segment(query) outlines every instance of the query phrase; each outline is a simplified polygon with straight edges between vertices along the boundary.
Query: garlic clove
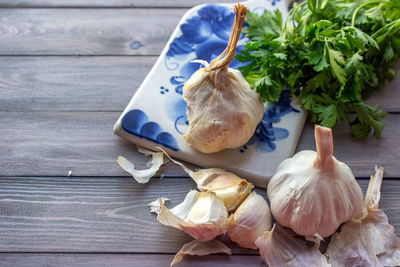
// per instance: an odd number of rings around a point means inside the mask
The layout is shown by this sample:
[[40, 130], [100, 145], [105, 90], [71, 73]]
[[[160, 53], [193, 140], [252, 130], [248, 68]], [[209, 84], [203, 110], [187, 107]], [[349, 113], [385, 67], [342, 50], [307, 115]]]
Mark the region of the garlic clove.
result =
[[166, 208], [161, 199], [159, 199], [160, 205], [160, 212], [157, 217], [157, 220], [162, 224], [180, 229], [190, 235], [197, 240], [204, 241], [208, 241], [213, 239], [217, 236], [225, 233], [228, 213], [222, 200], [217, 197], [215, 193], [211, 192], [199, 192], [192, 189], [186, 196], [183, 202], [170, 210]]
[[327, 261], [326, 257], [322, 254], [316, 246], [308, 247], [305, 241], [295, 237], [295, 234], [275, 223], [271, 231], [263, 232], [265, 233], [256, 239], [255, 244], [259, 248], [261, 257], [264, 259], [268, 266], [272, 267], [291, 266], [289, 267], [308, 266], [316, 266], [321, 267], [330, 266]]
[[254, 242], [262, 233], [271, 229], [272, 221], [270, 210], [267, 203], [264, 198], [255, 192], [252, 192], [243, 202], [235, 212], [235, 213], [230, 215], [227, 226], [227, 231], [230, 239], [245, 248], [258, 249]]
[[327, 249], [326, 254], [332, 266], [400, 266], [400, 238], [395, 235], [394, 227], [388, 223], [388, 219], [385, 213], [378, 208], [381, 184], [383, 179], [383, 167], [375, 168], [376, 174], [371, 177], [363, 205], [363, 208], [358, 217], [351, 220], [343, 225], [340, 232], [333, 235], [332, 239]]
[[247, 82], [239, 71], [228, 68], [229, 63], [231, 62], [234, 56], [237, 43], [247, 10], [243, 5], [239, 4], [235, 6], [235, 18], [233, 23], [230, 37], [226, 49], [208, 65], [204, 63], [205, 67], [198, 70], [193, 74], [185, 84], [183, 88], [183, 98], [186, 103], [189, 126], [187, 132], [183, 135], [188, 144], [198, 151], [205, 153], [214, 153], [229, 148], [236, 148], [246, 144], [253, 134], [256, 128], [263, 116], [264, 110], [264, 106], [257, 92], [251, 89]]
[[199, 190], [204, 191], [210, 191], [216, 193], [217, 196], [224, 201], [224, 204], [228, 211], [231, 212], [235, 211], [236, 209], [250, 193], [254, 186], [246, 180], [241, 178], [233, 173], [217, 168], [201, 169], [197, 171], [193, 171], [188, 168], [182, 163], [171, 158], [162, 148], [158, 147], [158, 149], [162, 150], [169, 159], [176, 164], [182, 167], [185, 172], [195, 181]]
[[206, 241], [202, 241], [194, 240], [184, 245], [180, 250], [175, 256], [170, 266], [172, 266], [178, 263], [182, 260], [185, 255], [191, 255], [200, 256], [219, 253], [224, 253], [230, 255], [231, 251], [226, 245], [221, 242], [217, 240], [213, 239], [214, 240]]
[[271, 203], [271, 211], [276, 221], [282, 225], [290, 228], [298, 234], [306, 237], [306, 239], [311, 240], [317, 243], [323, 238], [333, 234], [341, 224], [357, 216], [361, 209], [362, 203], [362, 192], [349, 167], [345, 164], [333, 157], [333, 142], [331, 129], [323, 127], [315, 126], [315, 132], [317, 147], [317, 152], [313, 151], [300, 151], [291, 158], [287, 159], [280, 163], [274, 176], [270, 179], [267, 190], [269, 199]]
[[148, 169], [140, 170], [136, 170], [134, 164], [125, 158], [121, 156], [118, 157], [118, 163], [120, 167], [133, 176], [134, 179], [139, 183], [147, 183], [150, 179], [150, 178], [154, 176], [163, 164], [164, 162], [163, 157], [163, 153], [161, 152], [154, 152], [138, 146], [138, 151], [143, 154], [147, 156], [152, 156], [152, 158], [151, 163], [150, 161], [151, 167]]

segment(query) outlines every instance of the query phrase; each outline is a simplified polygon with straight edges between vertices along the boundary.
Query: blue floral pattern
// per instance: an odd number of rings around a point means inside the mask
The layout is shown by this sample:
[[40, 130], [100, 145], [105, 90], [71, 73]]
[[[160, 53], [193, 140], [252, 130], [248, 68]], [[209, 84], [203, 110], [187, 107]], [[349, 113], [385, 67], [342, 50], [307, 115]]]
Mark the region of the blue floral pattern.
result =
[[[164, 62], [165, 66], [168, 70], [177, 72], [178, 75], [171, 76], [169, 81], [174, 90], [175, 96], [168, 99], [165, 103], [165, 111], [167, 115], [174, 123], [174, 128], [179, 134], [183, 134], [188, 124], [186, 113], [186, 105], [181, 96], [184, 83], [190, 78], [192, 74], [200, 68], [200, 63], [191, 63], [192, 60], [200, 59], [209, 62], [220, 54], [225, 48], [229, 39], [232, 24], [234, 17], [234, 13], [224, 6], [212, 5], [207, 5], [198, 10], [197, 15], [193, 16], [188, 19], [180, 26], [181, 34], [171, 42], [165, 56]], [[250, 145], [255, 145], [256, 149], [261, 152], [273, 152], [276, 148], [276, 141], [284, 139], [290, 135], [288, 129], [273, 127], [273, 124], [279, 122], [283, 116], [291, 112], [300, 112], [290, 105], [290, 95], [288, 91], [283, 91], [280, 100], [276, 103], [268, 105], [265, 109], [263, 119], [257, 127], [254, 135], [245, 146], [239, 150], [242, 154]], [[236, 51], [237, 52], [241, 50], [246, 40], [241, 34]], [[229, 67], [236, 69], [244, 64], [234, 60], [230, 63]], [[274, 5], [281, 0], [273, 0], [271, 5]]]
[[121, 121], [121, 125], [124, 130], [139, 137], [147, 139], [177, 151], [179, 150], [178, 145], [174, 137], [170, 133], [162, 131], [162, 130], [158, 123], [148, 120], [148, 116], [141, 110], [135, 109], [126, 113], [123, 117]]

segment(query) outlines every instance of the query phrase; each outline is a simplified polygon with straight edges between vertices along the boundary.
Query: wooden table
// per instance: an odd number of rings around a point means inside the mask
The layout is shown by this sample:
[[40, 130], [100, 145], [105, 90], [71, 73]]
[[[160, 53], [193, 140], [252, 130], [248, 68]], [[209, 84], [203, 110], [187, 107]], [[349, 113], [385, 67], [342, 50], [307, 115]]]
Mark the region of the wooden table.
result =
[[[113, 135], [112, 126], [150, 69], [182, 15], [192, 6], [209, 0], [166, 1], [148, 0], [69, 0], [2, 0], [0, 4], [0, 260], [0, 266], [168, 266], [174, 255], [190, 238], [182, 232], [159, 224], [154, 215], [149, 213], [147, 204], [160, 196], [169, 197], [174, 205], [181, 202], [185, 194], [196, 186], [180, 168], [169, 162], [163, 169], [165, 179], [153, 178], [149, 184], [139, 185], [116, 164], [117, 155], [123, 155], [144, 169], [148, 160], [136, 152], [135, 146]], [[335, 156], [350, 165], [364, 191], [376, 164], [385, 166], [385, 178], [382, 189], [381, 207], [400, 236], [400, 141], [400, 105], [400, 74], [369, 100], [391, 113], [384, 121], [386, 126], [379, 141], [372, 138], [362, 143], [351, 138], [346, 123], [334, 128]], [[228, 266], [263, 265], [261, 258], [253, 251], [240, 248], [223, 238], [233, 250], [233, 256], [218, 255], [205, 257], [186, 257], [180, 266]], [[307, 122], [297, 150], [314, 149], [313, 125]], [[257, 189], [260, 194], [267, 195], [263, 189]], [[400, 63], [394, 68], [400, 72]]]

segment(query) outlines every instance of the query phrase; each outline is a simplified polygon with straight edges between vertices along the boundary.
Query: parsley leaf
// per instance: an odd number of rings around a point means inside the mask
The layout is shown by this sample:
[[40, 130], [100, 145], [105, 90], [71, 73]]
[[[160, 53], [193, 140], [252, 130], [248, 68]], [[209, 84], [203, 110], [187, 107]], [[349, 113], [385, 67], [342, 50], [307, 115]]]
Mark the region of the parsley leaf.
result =
[[[362, 101], [389, 79], [395, 75], [391, 67], [400, 55], [400, 0], [355, 0], [307, 0], [299, 4], [295, 4], [284, 23], [279, 11], [266, 11], [261, 15], [249, 12], [246, 27], [242, 30], [250, 40], [235, 58], [241, 62], [248, 63], [239, 69], [247, 81], [259, 94], [264, 101], [273, 102], [277, 101], [283, 88], [290, 90], [292, 94], [298, 96], [303, 108], [307, 111], [313, 122], [318, 122], [327, 127], [333, 127], [340, 121], [349, 121], [350, 129], [353, 136], [359, 139], [366, 139], [372, 133], [378, 139], [384, 127], [382, 119], [388, 114], [374, 106], [369, 106]], [[349, 113], [355, 113], [355, 118], [350, 122]]]

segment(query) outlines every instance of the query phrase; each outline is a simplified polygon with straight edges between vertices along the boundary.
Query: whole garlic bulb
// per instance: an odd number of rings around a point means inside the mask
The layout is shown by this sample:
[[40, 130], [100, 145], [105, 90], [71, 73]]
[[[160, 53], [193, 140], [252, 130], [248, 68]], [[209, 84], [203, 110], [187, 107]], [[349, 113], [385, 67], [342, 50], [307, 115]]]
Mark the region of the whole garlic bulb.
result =
[[362, 203], [362, 191], [355, 179], [349, 167], [345, 164], [337, 160], [333, 156], [333, 146], [332, 133], [331, 129], [319, 126], [315, 126], [315, 135], [317, 151], [300, 151], [291, 158], [287, 159], [280, 163], [275, 174], [271, 179], [268, 185], [268, 194], [271, 204], [271, 211], [277, 222], [284, 226], [291, 228], [294, 232], [318, 243], [323, 237], [327, 237], [335, 232], [341, 223], [345, 222], [358, 215], [361, 209]]
[[252, 192], [243, 202], [234, 213], [229, 216], [227, 227], [227, 231], [230, 239], [238, 244], [242, 247], [247, 248], [258, 249], [254, 242], [261, 235], [266, 231], [270, 230], [272, 225], [272, 219], [270, 210], [268, 205], [264, 198], [255, 192]]
[[183, 98], [187, 105], [189, 126], [187, 131], [184, 136], [188, 144], [198, 151], [205, 153], [214, 153], [229, 148], [236, 148], [246, 144], [253, 134], [256, 128], [263, 116], [264, 106], [259, 97], [258, 93], [251, 89], [249, 85], [240, 72], [227, 67], [234, 57], [237, 42], [240, 36], [241, 29], [248, 9], [242, 5], [238, 4], [235, 8], [235, 17], [227, 47], [221, 54], [209, 64], [205, 62], [205, 67], [197, 70], [185, 84], [183, 88]]

